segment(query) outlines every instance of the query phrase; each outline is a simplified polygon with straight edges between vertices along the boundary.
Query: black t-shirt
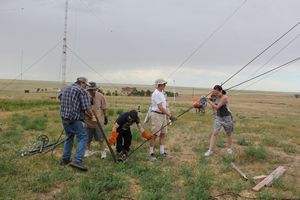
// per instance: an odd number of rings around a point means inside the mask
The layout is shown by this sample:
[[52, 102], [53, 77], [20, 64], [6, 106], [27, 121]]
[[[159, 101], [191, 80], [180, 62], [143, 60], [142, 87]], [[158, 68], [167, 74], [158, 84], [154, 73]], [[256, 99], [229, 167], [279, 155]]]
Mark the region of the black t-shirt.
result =
[[116, 122], [119, 126], [117, 130], [118, 133], [121, 130], [129, 130], [131, 125], [134, 123], [138, 124], [139, 122], [139, 117], [138, 119], [134, 121], [131, 121], [128, 119], [129, 113], [127, 112], [120, 114], [117, 120], [116, 121]]

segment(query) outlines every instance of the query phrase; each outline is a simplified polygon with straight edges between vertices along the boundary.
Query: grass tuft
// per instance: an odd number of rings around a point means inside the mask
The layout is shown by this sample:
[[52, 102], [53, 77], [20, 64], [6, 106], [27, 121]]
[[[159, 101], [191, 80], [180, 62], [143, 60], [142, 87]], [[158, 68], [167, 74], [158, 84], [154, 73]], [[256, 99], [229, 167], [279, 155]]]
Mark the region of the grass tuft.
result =
[[262, 145], [258, 145], [260, 146], [256, 147], [252, 145], [251, 145], [247, 147], [245, 151], [247, 156], [254, 159], [261, 160], [265, 159], [266, 157], [266, 150], [264, 146]]

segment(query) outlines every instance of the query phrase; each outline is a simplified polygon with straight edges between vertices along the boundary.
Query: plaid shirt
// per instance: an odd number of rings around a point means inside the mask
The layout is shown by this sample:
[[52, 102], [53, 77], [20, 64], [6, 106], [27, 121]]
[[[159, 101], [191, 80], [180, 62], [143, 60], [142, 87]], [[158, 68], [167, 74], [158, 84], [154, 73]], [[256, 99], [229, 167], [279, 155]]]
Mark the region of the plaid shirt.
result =
[[61, 101], [61, 105], [60, 114], [62, 118], [73, 120], [78, 120], [83, 118], [83, 114], [86, 109], [91, 108], [91, 103], [86, 91], [79, 86], [79, 85], [75, 83], [65, 88], [59, 97]]

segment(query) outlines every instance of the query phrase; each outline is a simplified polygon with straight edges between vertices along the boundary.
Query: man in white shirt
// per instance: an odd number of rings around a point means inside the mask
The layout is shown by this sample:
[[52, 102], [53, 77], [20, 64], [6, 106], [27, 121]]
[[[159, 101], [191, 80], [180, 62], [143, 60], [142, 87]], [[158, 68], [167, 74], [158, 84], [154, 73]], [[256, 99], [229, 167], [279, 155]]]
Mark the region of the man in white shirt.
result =
[[[155, 86], [156, 90], [152, 93], [151, 102], [151, 109], [152, 129], [152, 133], [158, 136], [159, 136], [160, 150], [160, 155], [164, 157], [162, 158], [168, 159], [170, 158], [165, 151], [164, 147], [165, 143], [165, 136], [167, 132], [167, 128], [168, 122], [167, 118], [168, 116], [171, 121], [175, 121], [175, 117], [172, 116], [170, 111], [167, 107], [167, 102], [164, 94], [164, 90], [166, 86], [167, 82], [163, 79], [160, 78], [155, 81]], [[150, 140], [150, 159], [151, 161], [156, 160], [156, 158], [154, 154], [154, 144], [155, 138], [154, 138]]]

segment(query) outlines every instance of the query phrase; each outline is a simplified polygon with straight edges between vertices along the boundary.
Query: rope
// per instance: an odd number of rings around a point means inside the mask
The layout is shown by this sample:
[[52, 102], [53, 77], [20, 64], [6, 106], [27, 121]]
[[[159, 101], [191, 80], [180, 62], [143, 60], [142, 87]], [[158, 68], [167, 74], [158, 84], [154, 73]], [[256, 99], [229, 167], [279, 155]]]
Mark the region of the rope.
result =
[[[248, 199], [252, 200], [261, 199], [263, 198], [251, 197], [244, 196], [234, 192], [225, 192], [220, 194], [219, 194], [215, 196], [211, 196], [207, 199], [212, 200], [216, 200], [220, 199], [216, 197], [218, 197], [231, 196], [235, 198], [236, 199], [240, 198], [243, 199]], [[299, 198], [282, 198], [270, 197], [267, 199], [274, 200], [299, 200]]]
[[[59, 160], [58, 160], [54, 158], [54, 153], [53, 155], [54, 151], [54, 150], [56, 146], [53, 148], [52, 147], [51, 154], [51, 158], [58, 163], [59, 163]], [[56, 141], [57, 145], [58, 144], [64, 132], [64, 129], [62, 130], [60, 135]]]
[[77, 58], [85, 65], [94, 72], [98, 75], [104, 80], [108, 83], [112, 85], [110, 86], [116, 87], [116, 85], [112, 83], [99, 73], [94, 69], [96, 68], [94, 68], [90, 65], [82, 58], [73, 50], [69, 47], [67, 45], [67, 47], [76, 58]]
[[264, 67], [271, 61], [276, 57], [285, 49], [292, 43], [300, 36], [300, 34], [297, 35], [284, 46], [277, 52], [259, 68], [252, 74], [247, 78], [249, 78], [253, 76]]
[[221, 86], [222, 86], [230, 80], [244, 69], [249, 65], [255, 60], [259, 57], [270, 48], [279, 41], [286, 35], [290, 32], [300, 24], [300, 22], [297, 23], [291, 28], [277, 39], [271, 44], [261, 52], [257, 55], [245, 65], [236, 72], [226, 80], [223, 82], [222, 82]]
[[62, 42], [62, 40], [60, 41], [54, 46], [50, 49], [44, 54], [40, 57], [32, 64], [17, 76], [12, 80], [11, 80], [6, 84], [5, 85], [5, 86], [0, 89], [0, 91], [2, 91], [11, 85], [11, 83], [12, 83], [17, 80], [18, 77], [22, 75], [29, 70], [34, 66], [37, 64], [49, 54]]
[[79, 1], [82, 2], [86, 7], [89, 12], [101, 21], [102, 24], [106, 27], [109, 32], [112, 32], [112, 28], [111, 30], [110, 27], [100, 18], [102, 17], [98, 17], [100, 16], [96, 14], [96, 11], [95, 13], [89, 5], [88, 5], [86, 1], [82, 0]]
[[169, 78], [176, 72], [181, 68], [182, 68], [184, 64], [188, 62], [205, 44], [226, 24], [238, 11], [247, 1], [248, 0], [244, 0], [230, 15], [226, 17], [224, 21], [210, 34], [204, 41], [200, 43], [194, 51], [186, 58], [183, 61], [174, 71], [169, 74], [167, 78]]
[[300, 57], [298, 57], [281, 65], [265, 72], [249, 79], [242, 82], [226, 89], [226, 91], [230, 90], [234, 88], [244, 84], [248, 82], [264, 75], [269, 74], [269, 73], [284, 67], [290, 64], [299, 60], [300, 58]]

